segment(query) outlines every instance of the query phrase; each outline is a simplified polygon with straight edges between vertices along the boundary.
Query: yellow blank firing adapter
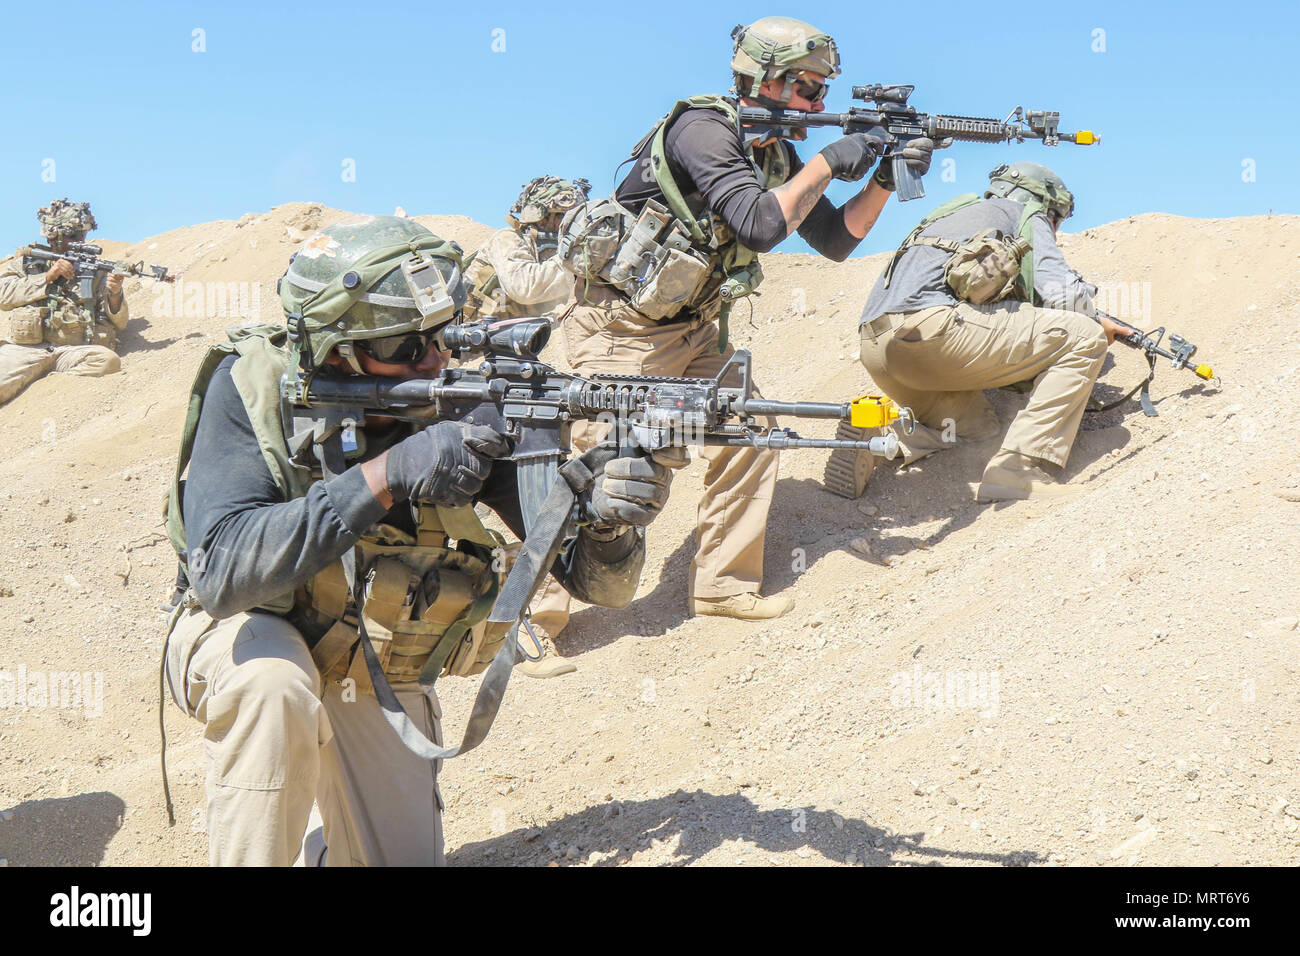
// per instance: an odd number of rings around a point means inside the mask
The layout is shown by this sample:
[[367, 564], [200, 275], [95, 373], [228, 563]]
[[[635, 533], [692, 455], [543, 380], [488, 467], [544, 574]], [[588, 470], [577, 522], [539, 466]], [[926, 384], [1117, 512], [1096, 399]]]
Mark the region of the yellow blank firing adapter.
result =
[[891, 399], [883, 395], [866, 395], [853, 400], [850, 404], [850, 425], [857, 427], [884, 427], [901, 417], [902, 412]]
[[1210, 380], [1214, 378], [1214, 374], [1212, 369], [1209, 365], [1203, 364], [1195, 366], [1194, 373], [1205, 380]]
[[1080, 130], [1075, 133], [1074, 142], [1078, 145], [1087, 145], [1098, 144], [1100, 141], [1100, 136], [1089, 130]]

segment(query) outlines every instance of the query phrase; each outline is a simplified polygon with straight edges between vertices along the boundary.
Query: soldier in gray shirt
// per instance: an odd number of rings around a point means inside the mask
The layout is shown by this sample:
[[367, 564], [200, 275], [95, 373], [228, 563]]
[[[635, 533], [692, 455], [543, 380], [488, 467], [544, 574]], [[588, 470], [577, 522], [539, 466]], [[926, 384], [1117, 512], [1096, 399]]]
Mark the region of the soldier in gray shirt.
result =
[[[1065, 464], [1107, 348], [1120, 328], [1098, 313], [1093, 300], [1097, 289], [1069, 268], [1055, 238], [1058, 225], [1073, 212], [1074, 199], [1056, 173], [1037, 164], [1024, 162], [995, 168], [983, 200], [972, 195], [953, 202], [956, 208], [910, 235], [871, 292], [861, 320], [861, 359], [875, 383], [897, 403], [911, 407], [919, 422], [913, 435], [898, 433], [909, 463], [960, 439], [983, 440], [999, 433], [1000, 425], [982, 390], [1033, 381], [1026, 407], [1017, 414], [975, 492], [980, 501], [1012, 500], [1067, 491], [1054, 481], [1054, 470]], [[1011, 258], [1004, 293], [979, 306], [959, 298], [949, 285], [946, 269], [956, 246], [995, 229], [995, 236], [1021, 240], [1019, 266]]]

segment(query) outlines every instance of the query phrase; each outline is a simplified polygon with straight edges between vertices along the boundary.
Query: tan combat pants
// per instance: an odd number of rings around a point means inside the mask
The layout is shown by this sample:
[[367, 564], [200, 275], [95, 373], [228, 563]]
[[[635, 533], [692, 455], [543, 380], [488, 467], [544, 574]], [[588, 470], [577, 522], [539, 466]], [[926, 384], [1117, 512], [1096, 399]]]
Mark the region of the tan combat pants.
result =
[[[319, 807], [326, 849], [324, 865], [441, 865], [444, 861], [440, 795], [437, 788], [437, 766], [410, 753], [387, 723], [374, 696], [359, 688], [347, 695], [337, 682], [321, 687], [320, 676], [301, 634], [284, 619], [260, 612], [242, 613], [217, 622], [200, 610], [184, 612], [168, 640], [164, 673], [176, 704], [204, 724], [207, 827], [211, 865], [289, 866], [299, 855], [314, 800]], [[440, 711], [434, 691], [414, 683], [393, 684], [401, 704], [423, 733], [440, 743]]]
[[965, 303], [881, 316], [861, 328], [861, 360], [877, 386], [898, 404], [910, 406], [920, 422], [910, 437], [894, 424], [909, 463], [961, 439], [980, 440], [998, 433], [997, 417], [981, 391], [1034, 379], [1027, 406], [1016, 415], [1002, 443], [1001, 449], [1065, 465], [1093, 386], [1101, 371], [1108, 343], [1099, 323], [1080, 313], [1040, 308], [1022, 302], [1004, 301], [983, 306]]
[[93, 345], [48, 347], [42, 346], [23, 346], [0, 342], [0, 404], [6, 403], [33, 382], [51, 372], [93, 377], [116, 373], [120, 368], [120, 357], [108, 348]]
[[[705, 491], [697, 510], [697, 549], [691, 567], [687, 596], [711, 599], [758, 591], [762, 582], [764, 535], [778, 472], [778, 453], [750, 448], [708, 447], [701, 452], [709, 464], [704, 478]], [[593, 285], [560, 326], [568, 367], [577, 374], [605, 373], [681, 377], [714, 377], [734, 350], [718, 353], [718, 325], [695, 315], [688, 321], [659, 324], [647, 319], [614, 290]], [[568, 595], [557, 583], [549, 582], [532, 604], [534, 626], [553, 638], [568, 620]], [[574, 449], [585, 450], [599, 441], [604, 435], [578, 422], [573, 431]]]

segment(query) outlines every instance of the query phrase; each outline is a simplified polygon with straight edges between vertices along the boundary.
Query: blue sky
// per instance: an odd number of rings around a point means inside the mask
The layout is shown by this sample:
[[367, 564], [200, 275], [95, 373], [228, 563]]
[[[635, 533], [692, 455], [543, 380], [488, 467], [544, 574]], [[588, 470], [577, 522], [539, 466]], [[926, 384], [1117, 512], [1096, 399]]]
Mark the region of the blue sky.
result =
[[[1100, 147], [958, 144], [938, 156], [954, 160], [955, 183], [941, 181], [938, 162], [926, 180], [927, 198], [889, 207], [859, 253], [890, 249], [925, 211], [954, 194], [980, 189], [998, 162], [1031, 159], [1057, 168], [1078, 197], [1071, 232], [1148, 210], [1209, 218], [1300, 211], [1300, 82], [1297, 78], [1300, 2], [1107, 2], [994, 6], [978, 3], [824, 4], [789, 7], [733, 3], [568, 4], [278, 3], [12, 4], [0, 42], [6, 77], [7, 135], [0, 166], [7, 187], [0, 199], [0, 250], [38, 238], [35, 210], [57, 196], [90, 201], [106, 238], [133, 240], [177, 227], [306, 199], [356, 211], [463, 214], [497, 226], [524, 182], [540, 173], [586, 177], [603, 193], [632, 145], [680, 95], [727, 91], [731, 26], [773, 13], [799, 14], [838, 39], [844, 71], [827, 99], [831, 111], [849, 107], [849, 85], [871, 82], [914, 83], [913, 104], [925, 111], [1001, 117], [1016, 105], [1060, 110], [1063, 129], [1092, 128], [1103, 135]], [[798, 149], [805, 158], [832, 140], [831, 131], [817, 131]], [[829, 195], [843, 203], [856, 187], [836, 182]], [[346, 160], [355, 163], [355, 181], [343, 180]], [[1254, 182], [1242, 181], [1246, 161], [1253, 161]], [[792, 239], [781, 250], [806, 249]]]

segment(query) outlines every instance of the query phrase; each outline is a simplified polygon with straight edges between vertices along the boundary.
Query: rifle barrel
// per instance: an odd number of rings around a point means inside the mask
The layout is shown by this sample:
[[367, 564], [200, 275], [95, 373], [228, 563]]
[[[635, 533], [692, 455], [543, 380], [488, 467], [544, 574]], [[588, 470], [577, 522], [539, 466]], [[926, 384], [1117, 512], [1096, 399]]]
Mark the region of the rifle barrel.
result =
[[737, 411], [746, 415], [768, 415], [772, 416], [783, 415], [795, 417], [840, 419], [847, 421], [849, 417], [849, 404], [843, 403], [789, 402], [750, 398], [743, 401], [743, 407], [737, 407]]

